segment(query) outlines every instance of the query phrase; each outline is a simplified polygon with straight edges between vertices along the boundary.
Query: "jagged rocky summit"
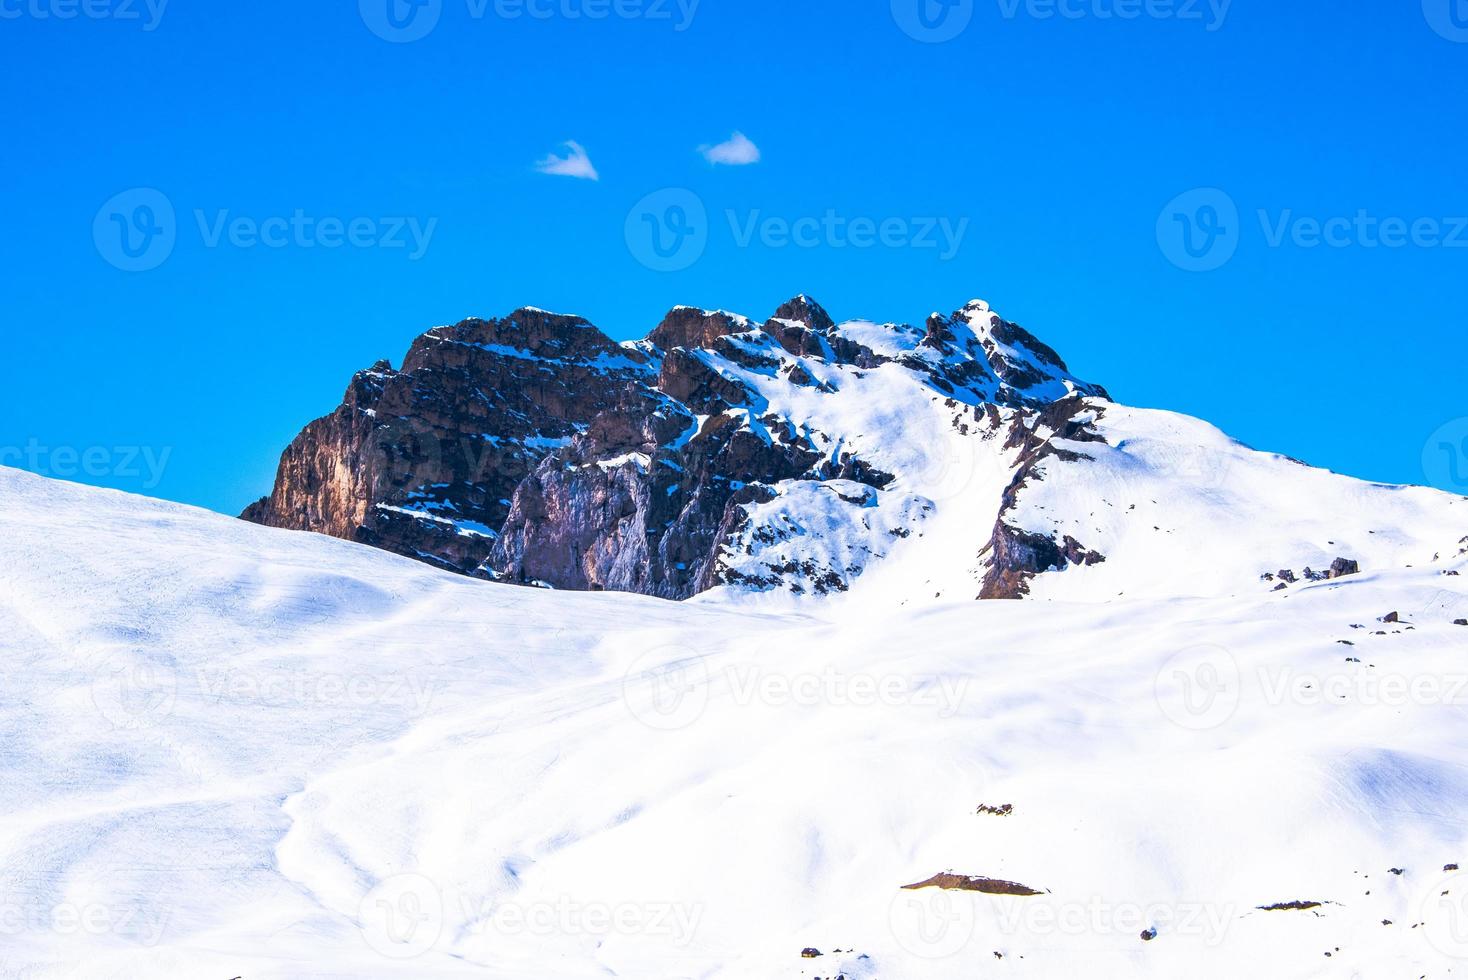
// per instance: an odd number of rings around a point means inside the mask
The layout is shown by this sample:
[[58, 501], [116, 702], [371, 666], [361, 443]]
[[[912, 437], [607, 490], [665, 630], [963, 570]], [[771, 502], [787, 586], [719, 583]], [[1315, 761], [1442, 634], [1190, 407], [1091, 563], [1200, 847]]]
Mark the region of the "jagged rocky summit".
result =
[[[1415, 556], [1421, 533], [1375, 533], [1397, 514], [1414, 528], [1441, 517], [1446, 495], [1369, 486], [1246, 449], [1196, 419], [1117, 406], [1101, 386], [1077, 379], [1055, 351], [978, 300], [917, 326], [856, 320], [838, 324], [817, 302], [799, 295], [761, 323], [730, 313], [678, 306], [642, 341], [617, 343], [582, 318], [526, 308], [496, 320], [468, 319], [418, 336], [397, 370], [384, 360], [354, 377], [338, 409], [309, 425], [284, 452], [273, 491], [242, 515], [264, 525], [332, 534], [488, 580], [561, 589], [623, 591], [681, 600], [714, 589], [804, 595], [846, 592], [860, 578], [883, 576], [882, 594], [906, 599], [1021, 598], [1067, 569], [1067, 595], [1087, 598], [1259, 588], [1263, 572], [1284, 567], [1329, 567], [1333, 560], [1400, 563]], [[1238, 548], [1240, 512], [1271, 544], [1262, 554]]]
[[[722, 584], [819, 593], [846, 589], [868, 560], [914, 532], [935, 504], [925, 483], [940, 479], [945, 446], [912, 442], [925, 437], [917, 418], [940, 404], [953, 433], [1013, 426], [1106, 392], [1073, 377], [1055, 351], [977, 301], [948, 316], [933, 314], [923, 328], [858, 321], [838, 325], [817, 302], [800, 295], [762, 324], [726, 312], [677, 307], [641, 342], [617, 344], [584, 319], [525, 308], [497, 320], [472, 319], [428, 331], [414, 342], [398, 371], [383, 361], [354, 377], [339, 409], [308, 426], [284, 453], [273, 492], [243, 514], [256, 523], [318, 532], [370, 544], [463, 573], [565, 589], [630, 591], [680, 600]], [[826, 537], [813, 548], [787, 547], [800, 537]]]

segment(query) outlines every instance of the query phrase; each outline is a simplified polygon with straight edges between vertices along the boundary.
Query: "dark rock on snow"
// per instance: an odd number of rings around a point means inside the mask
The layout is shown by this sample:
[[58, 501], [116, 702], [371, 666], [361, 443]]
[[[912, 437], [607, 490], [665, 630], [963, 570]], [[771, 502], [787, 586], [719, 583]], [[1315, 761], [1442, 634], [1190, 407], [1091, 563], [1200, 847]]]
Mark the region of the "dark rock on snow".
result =
[[948, 890], [970, 891], [988, 894], [1028, 897], [1041, 895], [1046, 893], [1015, 882], [982, 877], [959, 875], [949, 872], [943, 872], [921, 882], [902, 886], [903, 890], [915, 890], [932, 887]]
[[[1051, 443], [1052, 435], [1074, 442], [1096, 441], [1085, 397], [1106, 398], [1102, 388], [1072, 380], [1057, 353], [977, 302], [950, 316], [934, 315], [923, 328], [892, 326], [911, 342], [902, 355], [882, 355], [845, 335], [821, 305], [802, 295], [781, 306], [764, 325], [730, 313], [677, 307], [640, 343], [618, 344], [584, 319], [525, 308], [497, 320], [470, 319], [431, 330], [415, 340], [398, 370], [383, 360], [353, 378], [338, 409], [309, 424], [284, 452], [272, 492], [241, 515], [259, 524], [328, 534], [382, 548], [459, 573], [508, 582], [565, 589], [629, 591], [680, 600], [729, 581], [770, 589], [797, 577], [815, 591], [841, 591], [860, 570], [798, 563], [752, 579], [722, 565], [723, 550], [746, 525], [751, 507], [768, 502], [790, 481], [850, 481], [880, 491], [900, 477], [838, 450], [851, 433], [819, 433], [769, 413], [766, 400], [730, 366], [821, 394], [823, 370], [871, 370], [895, 360], [979, 426], [999, 426], [996, 404], [1018, 409], [1004, 436], [1021, 461], [1006, 507], [1026, 481], [1043, 478], [1038, 463], [1048, 456], [1076, 457]], [[986, 548], [985, 598], [1018, 598], [1027, 592], [1030, 577], [1050, 569], [1105, 560], [1073, 537], [1050, 538], [1013, 528], [1000, 515]], [[1060, 377], [1078, 394], [1057, 401], [1042, 396]], [[842, 489], [842, 500], [864, 499]]]

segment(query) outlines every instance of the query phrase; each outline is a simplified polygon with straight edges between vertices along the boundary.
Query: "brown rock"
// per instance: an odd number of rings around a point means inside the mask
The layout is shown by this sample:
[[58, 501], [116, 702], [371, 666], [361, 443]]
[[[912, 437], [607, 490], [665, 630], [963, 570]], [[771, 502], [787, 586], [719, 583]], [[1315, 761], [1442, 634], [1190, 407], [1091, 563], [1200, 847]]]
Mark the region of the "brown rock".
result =
[[[338, 409], [308, 425], [283, 453], [271, 493], [245, 510], [247, 521], [352, 539], [462, 573], [557, 588], [632, 591], [677, 599], [737, 579], [720, 560], [721, 548], [749, 526], [748, 505], [773, 499], [773, 486], [791, 480], [849, 480], [869, 488], [835, 495], [854, 509], [868, 506], [902, 474], [885, 473], [840, 445], [851, 433], [814, 433], [779, 416], [728, 365], [804, 388], [815, 398], [827, 390], [805, 357], [866, 371], [888, 360], [841, 334], [826, 310], [804, 295], [782, 306], [763, 328], [732, 314], [679, 307], [668, 314], [643, 344], [619, 345], [583, 319], [526, 308], [497, 320], [472, 319], [428, 331], [414, 341], [398, 371], [384, 360], [354, 377]], [[1100, 439], [1078, 417], [1082, 399], [1049, 400], [1055, 373], [1065, 368], [1055, 353], [1015, 326], [985, 319], [972, 307], [930, 323], [922, 357], [904, 355], [903, 363], [966, 418], [960, 426], [1001, 427], [997, 403], [1014, 406], [1007, 448], [1019, 448], [1022, 471], [1011, 491], [1042, 475], [1034, 463], [1049, 456], [1081, 458], [1034, 434], [1039, 426], [1070, 442]], [[992, 533], [986, 595], [1017, 598], [1044, 569], [1105, 560], [1073, 537], [1049, 538], [1011, 528], [1001, 517]], [[797, 574], [813, 591], [843, 591], [860, 568], [800, 562], [737, 578], [754, 588], [773, 588]], [[1043, 398], [1014, 386], [1045, 380]], [[1098, 386], [1079, 385], [1083, 394], [1105, 394]]]
[[[1061, 570], [1072, 565], [1093, 565], [1106, 561], [1105, 556], [1086, 547], [1067, 534], [1058, 542], [1054, 536], [1026, 531], [1009, 523], [1005, 516], [1016, 507], [1019, 493], [1029, 482], [1043, 479], [1043, 460], [1052, 457], [1064, 457], [1065, 451], [1058, 449], [1050, 439], [1039, 439], [1022, 422], [1016, 421], [1010, 430], [1010, 444], [1021, 450], [1015, 475], [1003, 496], [999, 518], [989, 540], [979, 554], [986, 558], [987, 568], [981, 584], [980, 599], [1020, 599], [1029, 593], [1029, 582], [1036, 576], [1052, 569]], [[1101, 437], [1074, 418], [1087, 406], [1080, 398], [1060, 400], [1047, 408], [1032, 425], [1063, 434], [1070, 441], [1096, 441]]]
[[755, 325], [741, 317], [721, 311], [708, 311], [687, 307], [676, 307], [668, 313], [664, 319], [648, 336], [649, 342], [665, 351], [671, 351], [677, 348], [696, 349], [712, 347], [719, 338], [756, 329]]
[[935, 875], [924, 881], [902, 886], [903, 890], [915, 890], [932, 887], [948, 890], [972, 891], [986, 894], [1020, 896], [1036, 896], [1046, 893], [1018, 883], [984, 877], [959, 875], [949, 872], [943, 872]]

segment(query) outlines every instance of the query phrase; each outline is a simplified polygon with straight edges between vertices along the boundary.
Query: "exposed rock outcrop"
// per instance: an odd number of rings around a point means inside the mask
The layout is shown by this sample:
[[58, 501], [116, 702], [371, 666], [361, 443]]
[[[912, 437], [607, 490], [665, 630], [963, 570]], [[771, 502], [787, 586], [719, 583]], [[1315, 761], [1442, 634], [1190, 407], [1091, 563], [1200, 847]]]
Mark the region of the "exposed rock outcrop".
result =
[[1106, 561], [1105, 556], [1088, 549], [1070, 535], [1043, 534], [1022, 529], [1006, 518], [1015, 507], [1021, 490], [1030, 482], [1043, 479], [1043, 461], [1049, 458], [1076, 460], [1083, 454], [1056, 444], [1058, 440], [1076, 443], [1103, 441], [1091, 426], [1103, 411], [1074, 396], [1057, 402], [1030, 416], [1018, 416], [1011, 426], [1007, 445], [1019, 449], [1019, 463], [1002, 499], [998, 521], [981, 555], [987, 558], [987, 572], [982, 581], [980, 599], [1020, 599], [1029, 593], [1029, 581], [1041, 573], [1074, 565], [1093, 565]]
[[314, 531], [373, 545], [466, 573], [478, 568], [491, 551], [496, 534], [508, 516], [514, 490], [548, 454], [569, 444], [587, 423], [653, 374], [649, 358], [638, 349], [619, 346], [583, 319], [523, 309], [499, 321], [470, 320], [428, 331], [414, 342], [398, 372], [384, 360], [354, 377], [340, 408], [312, 424], [284, 452], [273, 492], [244, 512], [245, 519], [272, 526]]
[[932, 887], [948, 890], [969, 891], [995, 895], [1030, 897], [1042, 895], [1046, 892], [1019, 883], [986, 877], [961, 875], [950, 872], [943, 872], [921, 882], [902, 886], [902, 890], [915, 890]]
[[[566, 589], [630, 591], [679, 600], [720, 585], [817, 593], [844, 591], [866, 567], [912, 536], [933, 511], [922, 455], [898, 451], [903, 432], [868, 431], [934, 399], [972, 414], [975, 427], [998, 425], [997, 405], [1015, 411], [1009, 451], [1019, 457], [1011, 498], [1058, 439], [1086, 440], [1083, 400], [1105, 390], [1073, 378], [1054, 351], [977, 301], [948, 316], [931, 316], [925, 328], [836, 322], [817, 302], [802, 295], [783, 305], [763, 325], [732, 313], [677, 307], [641, 342], [618, 344], [583, 319], [526, 308], [498, 320], [471, 320], [430, 330], [415, 341], [398, 371], [382, 361], [354, 378], [339, 409], [308, 426], [284, 453], [273, 491], [243, 514], [250, 521], [353, 539], [456, 571], [501, 581]], [[985, 594], [1021, 595], [1029, 577], [1048, 568], [1103, 560], [1078, 542], [1004, 530], [1002, 508], [990, 548], [991, 580]]]

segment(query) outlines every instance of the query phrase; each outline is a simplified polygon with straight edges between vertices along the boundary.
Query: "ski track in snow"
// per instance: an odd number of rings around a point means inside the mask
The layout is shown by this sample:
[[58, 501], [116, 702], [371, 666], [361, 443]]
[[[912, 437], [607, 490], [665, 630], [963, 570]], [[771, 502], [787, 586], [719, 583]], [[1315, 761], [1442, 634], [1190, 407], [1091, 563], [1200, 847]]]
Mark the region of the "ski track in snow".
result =
[[[844, 597], [800, 604], [715, 595], [679, 605], [628, 595], [557, 593], [489, 585], [338, 540], [257, 527], [190, 508], [0, 471], [0, 765], [7, 799], [0, 827], [0, 976], [32, 978], [599, 977], [796, 978], [1419, 977], [1468, 972], [1468, 880], [1443, 868], [1468, 861], [1468, 657], [1463, 555], [1421, 553], [1468, 531], [1440, 524], [1452, 498], [1347, 481], [1239, 450], [1235, 477], [1267, 481], [1286, 465], [1304, 481], [1235, 527], [1217, 579], [1166, 587], [1165, 548], [1036, 579], [1039, 599], [1074, 581], [1082, 601], [977, 602], [950, 581], [951, 596], [905, 607], [885, 596], [930, 594], [933, 575], [968, 572], [956, 538], [963, 506], [944, 508]], [[1290, 529], [1301, 543], [1339, 527], [1342, 555], [1377, 548], [1364, 574], [1272, 592], [1237, 576], [1276, 546], [1268, 512], [1310, 504], [1317, 523]], [[1210, 509], [1237, 484], [1207, 477], [1190, 490], [1174, 471], [1086, 491], [1125, 507], [1163, 477], [1186, 486], [1168, 503], [1186, 547], [1210, 547], [1231, 515]], [[1022, 883], [1044, 893], [1030, 898], [900, 888], [944, 871]], [[1118, 408], [1101, 467], [1148, 467], [1147, 455]], [[1151, 538], [1110, 515], [1088, 547]], [[1059, 465], [1021, 504], [1069, 492]], [[1423, 531], [1376, 543], [1367, 530], [1394, 521]], [[1258, 906], [1308, 901], [1319, 908], [1260, 912]]]

